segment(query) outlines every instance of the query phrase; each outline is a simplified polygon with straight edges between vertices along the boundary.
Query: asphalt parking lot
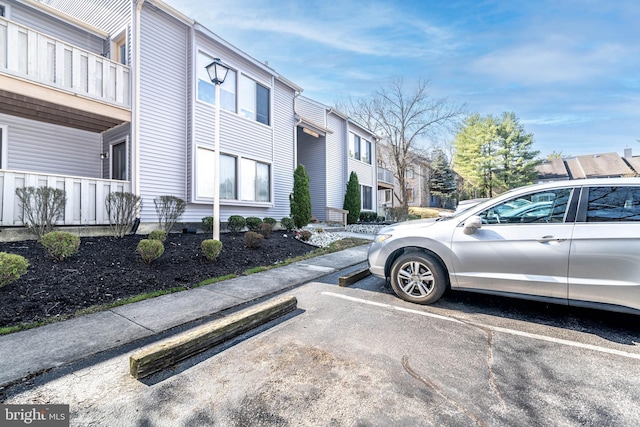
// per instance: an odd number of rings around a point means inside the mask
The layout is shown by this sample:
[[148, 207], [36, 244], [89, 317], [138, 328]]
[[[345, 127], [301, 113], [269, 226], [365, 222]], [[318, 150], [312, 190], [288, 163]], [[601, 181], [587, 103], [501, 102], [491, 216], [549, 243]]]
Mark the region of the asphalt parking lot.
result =
[[346, 289], [336, 286], [338, 273], [287, 292], [298, 298], [298, 310], [288, 316], [141, 381], [129, 377], [128, 355], [138, 347], [131, 346], [52, 372], [9, 391], [7, 403], [70, 403], [72, 425], [93, 426], [318, 425], [468, 425], [472, 426], [533, 425], [579, 426], [636, 425], [640, 415], [640, 325], [636, 317], [453, 292], [433, 306], [418, 306], [398, 300], [384, 282], [371, 276]]

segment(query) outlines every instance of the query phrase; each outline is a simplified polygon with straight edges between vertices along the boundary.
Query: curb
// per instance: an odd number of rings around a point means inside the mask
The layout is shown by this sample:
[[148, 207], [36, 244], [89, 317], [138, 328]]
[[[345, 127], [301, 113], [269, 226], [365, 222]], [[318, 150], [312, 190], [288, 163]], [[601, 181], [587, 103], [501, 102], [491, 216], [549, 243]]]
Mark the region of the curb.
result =
[[287, 296], [252, 307], [218, 320], [211, 322], [179, 335], [152, 345], [135, 353], [130, 356], [130, 373], [132, 377], [137, 379], [145, 377], [219, 344], [295, 310], [297, 306], [297, 299], [292, 296]]
[[339, 283], [338, 283], [340, 287], [347, 287], [356, 282], [370, 275], [371, 274], [368, 268], [364, 268], [366, 269], [359, 270], [344, 276], [339, 277]]

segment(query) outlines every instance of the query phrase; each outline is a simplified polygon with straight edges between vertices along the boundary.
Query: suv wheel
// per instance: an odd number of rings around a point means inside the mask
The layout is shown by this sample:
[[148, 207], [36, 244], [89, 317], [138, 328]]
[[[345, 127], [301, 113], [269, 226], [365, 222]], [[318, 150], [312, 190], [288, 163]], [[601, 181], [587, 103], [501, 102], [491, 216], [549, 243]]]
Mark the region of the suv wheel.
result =
[[412, 252], [403, 254], [394, 263], [391, 270], [391, 284], [394, 291], [400, 298], [410, 302], [422, 304], [429, 304], [438, 300], [442, 295], [446, 289], [447, 285], [445, 272], [440, 263], [430, 256], [419, 252]]

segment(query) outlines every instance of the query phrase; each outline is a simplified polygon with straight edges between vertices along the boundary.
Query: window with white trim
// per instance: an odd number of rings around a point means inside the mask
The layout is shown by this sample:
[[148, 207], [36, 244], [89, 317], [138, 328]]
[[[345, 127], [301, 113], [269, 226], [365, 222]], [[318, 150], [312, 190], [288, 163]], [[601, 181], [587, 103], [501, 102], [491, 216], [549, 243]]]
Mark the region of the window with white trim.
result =
[[239, 81], [238, 109], [240, 114], [245, 117], [259, 122], [268, 125], [270, 124], [270, 93], [269, 89], [244, 75], [241, 75]]
[[363, 142], [364, 148], [362, 157], [362, 161], [368, 164], [372, 164], [372, 152], [371, 154], [372, 149], [372, 145], [370, 141], [363, 140], [365, 141]]
[[119, 63], [124, 65], [128, 65], [127, 35], [127, 31], [125, 29], [112, 39], [111, 50], [111, 59]]
[[270, 165], [265, 163], [243, 158], [241, 164], [241, 200], [247, 201], [270, 202]]
[[361, 140], [359, 136], [354, 134], [350, 134], [349, 149], [349, 156], [354, 159], [359, 160], [361, 159]]
[[382, 203], [387, 204], [392, 202], [392, 190], [390, 189], [385, 189], [383, 192], [383, 199]]
[[[213, 172], [214, 158], [214, 150], [202, 147], [198, 147], [196, 153], [196, 198], [213, 198], [214, 188], [213, 182], [214, 180]], [[232, 200], [237, 198], [237, 157], [220, 153], [220, 199], [227, 199]]]
[[[215, 86], [211, 81], [206, 69], [206, 66], [213, 62], [213, 58], [201, 52], [198, 52], [197, 59], [197, 99], [215, 106]], [[221, 99], [220, 108], [236, 113], [236, 71], [230, 69], [228, 72], [224, 82], [220, 86], [220, 97]]]

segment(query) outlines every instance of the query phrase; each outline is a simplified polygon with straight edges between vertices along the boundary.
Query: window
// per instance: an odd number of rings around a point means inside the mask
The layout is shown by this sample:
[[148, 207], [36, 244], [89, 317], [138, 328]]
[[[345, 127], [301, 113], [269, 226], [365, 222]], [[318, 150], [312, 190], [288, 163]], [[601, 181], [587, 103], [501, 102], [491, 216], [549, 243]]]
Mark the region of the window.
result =
[[0, 16], [5, 17], [5, 6], [0, 4]]
[[589, 192], [587, 214], [587, 222], [601, 222], [640, 221], [640, 187], [602, 187], [590, 188]]
[[269, 89], [263, 86], [242, 74], [240, 78], [239, 91], [239, 113], [245, 117], [259, 122], [264, 124], [269, 125], [269, 118], [270, 102]]
[[414, 177], [414, 169], [412, 168], [407, 168], [406, 171], [406, 178], [411, 179], [415, 178]]
[[[206, 148], [198, 147], [196, 155], [196, 198], [213, 198], [214, 189], [213, 182], [214, 178], [213, 174], [214, 156], [214, 151]], [[220, 199], [237, 199], [237, 158], [229, 155], [220, 154]]]
[[567, 188], [538, 193], [534, 193], [505, 201], [497, 205], [493, 206], [479, 214], [483, 223], [490, 224], [536, 223], [561, 223], [565, 221], [565, 216], [567, 212], [572, 189]]
[[372, 210], [372, 187], [366, 186], [362, 185], [364, 186], [361, 186], [362, 190], [362, 209], [365, 210]]
[[352, 134], [350, 134], [349, 156], [354, 159], [360, 160], [361, 158], [360, 148], [361, 144], [361, 140], [359, 136]]
[[237, 199], [236, 184], [236, 178], [237, 174], [236, 157], [222, 154], [220, 156], [220, 199]]
[[371, 154], [371, 142], [365, 140], [364, 143], [364, 152], [362, 157], [362, 161], [366, 163], [371, 164], [372, 163]]
[[[209, 76], [206, 70], [206, 66], [212, 62], [213, 58], [198, 51], [197, 62], [197, 99], [210, 104], [215, 105], [215, 86], [211, 81]], [[221, 100], [220, 107], [228, 111], [236, 112], [236, 71], [229, 70], [224, 82], [220, 87]]]
[[126, 28], [112, 40], [111, 52], [112, 60], [124, 65], [128, 65], [127, 36]]
[[392, 190], [390, 189], [385, 189], [383, 192], [383, 198], [382, 202], [385, 204], [391, 203], [392, 201]]
[[241, 199], [247, 201], [270, 202], [270, 165], [248, 159], [242, 159], [241, 168]]

